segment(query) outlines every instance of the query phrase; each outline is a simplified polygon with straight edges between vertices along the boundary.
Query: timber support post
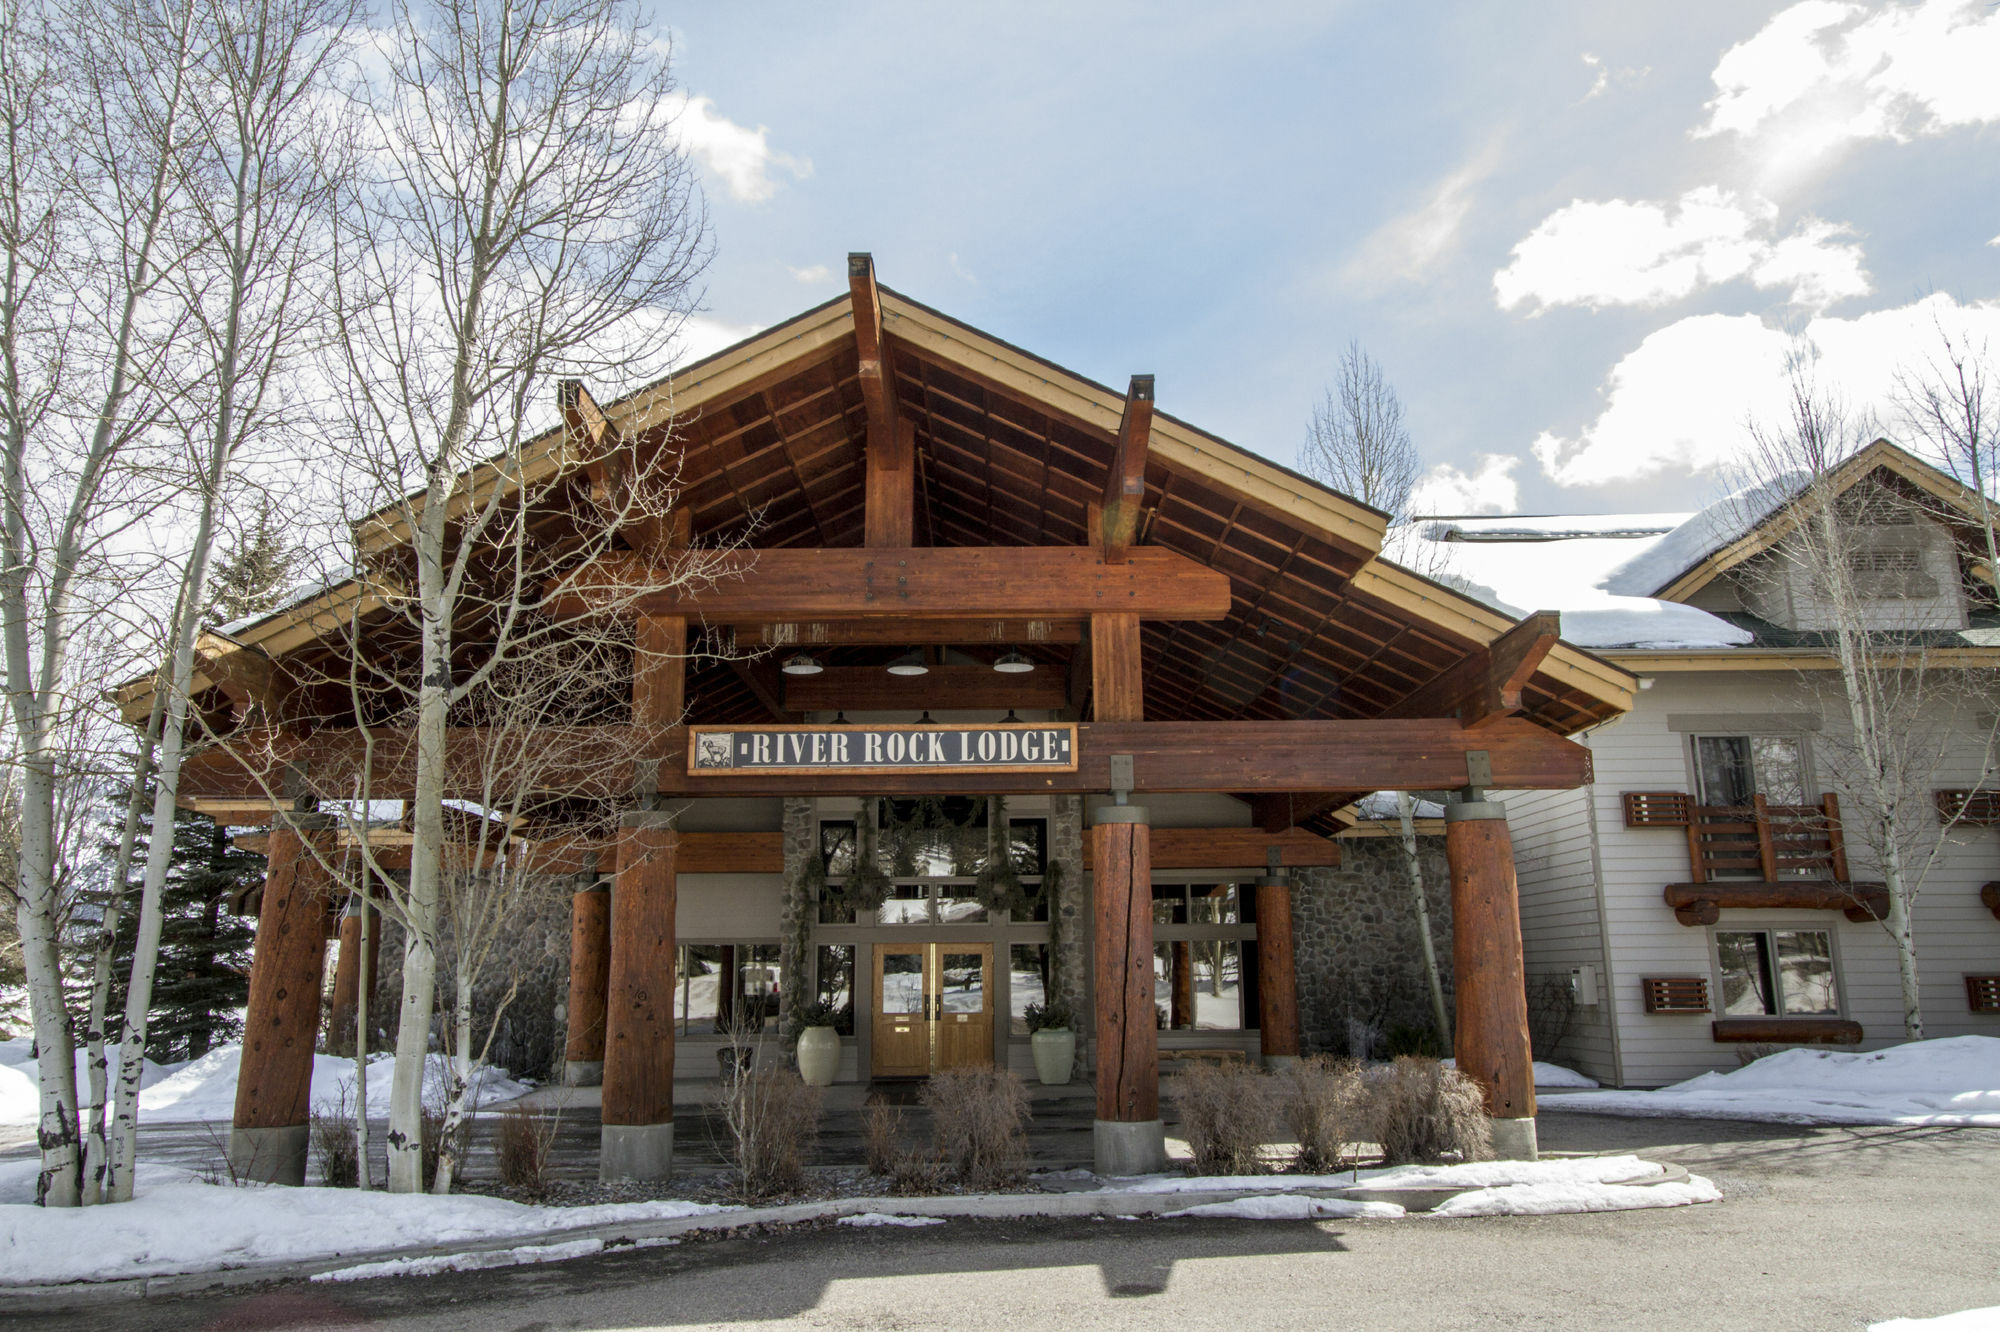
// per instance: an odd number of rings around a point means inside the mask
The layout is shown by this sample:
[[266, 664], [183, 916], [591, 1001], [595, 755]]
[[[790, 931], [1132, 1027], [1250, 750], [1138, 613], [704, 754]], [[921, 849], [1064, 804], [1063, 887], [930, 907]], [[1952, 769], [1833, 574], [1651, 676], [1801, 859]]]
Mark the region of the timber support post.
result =
[[351, 1057], [368, 1038], [358, 1030], [359, 997], [364, 990], [372, 997], [375, 991], [378, 972], [380, 927], [370, 928], [370, 937], [375, 945], [369, 949], [365, 979], [360, 966], [361, 940], [365, 917], [380, 917], [370, 898], [358, 892], [351, 897], [344, 910], [339, 925], [334, 983], [329, 1008], [327, 1050], [331, 1054]]
[[1258, 878], [1255, 887], [1257, 978], [1261, 1054], [1268, 1069], [1295, 1062], [1301, 1053], [1289, 876], [1274, 865], [1269, 873]]
[[669, 1177], [672, 1162], [673, 1122], [676, 859], [679, 839], [666, 814], [642, 810], [625, 816], [617, 848], [616, 875], [610, 902], [610, 938], [603, 1074], [600, 1179], [654, 1181]]
[[1534, 1087], [1516, 873], [1504, 807], [1496, 802], [1478, 799], [1446, 807], [1446, 847], [1451, 877], [1457, 1068], [1481, 1084], [1492, 1121], [1494, 1149], [1500, 1159], [1535, 1160], [1537, 1153]]
[[319, 1032], [328, 904], [333, 883], [320, 856], [332, 853], [336, 817], [317, 813], [281, 813], [275, 817], [270, 835], [267, 873], [259, 913], [235, 1107], [227, 1154], [232, 1173], [240, 1180], [301, 1186], [305, 1181], [314, 1046]]
[[604, 1075], [606, 1019], [611, 948], [611, 896], [609, 883], [601, 878], [572, 896], [572, 940], [566, 1016], [567, 1029], [564, 1062], [564, 1083], [569, 1086], [594, 1086], [602, 1083]]
[[1159, 1110], [1158, 1036], [1154, 994], [1154, 962], [1149, 815], [1144, 807], [1126, 804], [1121, 790], [1118, 804], [1096, 810], [1092, 827], [1097, 1098], [1093, 1138], [1095, 1172], [1117, 1176], [1157, 1173], [1166, 1167], [1164, 1129]]

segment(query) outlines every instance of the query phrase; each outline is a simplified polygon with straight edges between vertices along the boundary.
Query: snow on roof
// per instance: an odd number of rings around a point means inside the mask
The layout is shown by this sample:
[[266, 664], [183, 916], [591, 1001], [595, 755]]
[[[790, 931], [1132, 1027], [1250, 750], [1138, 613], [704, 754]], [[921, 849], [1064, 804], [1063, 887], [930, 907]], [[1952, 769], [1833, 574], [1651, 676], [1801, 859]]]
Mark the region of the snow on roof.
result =
[[1635, 550], [1631, 559], [1610, 572], [1603, 585], [1608, 591], [1627, 596], [1652, 597], [1673, 583], [1682, 573], [1749, 533], [1801, 492], [1808, 480], [1804, 473], [1786, 473], [1771, 481], [1748, 486], [1722, 498], [1683, 520], [1644, 550]]
[[1649, 514], [1645, 515], [1509, 516], [1418, 520], [1409, 553], [1417, 567], [1512, 615], [1543, 609], [1561, 612], [1563, 638], [1585, 648], [1721, 648], [1748, 644], [1754, 636], [1708, 612], [1608, 585], [1615, 573], [1651, 562], [1653, 551], [1704, 515]]
[[345, 577], [331, 577], [326, 579], [312, 580], [296, 584], [283, 595], [277, 604], [272, 607], [215, 627], [215, 631], [228, 636], [234, 636], [251, 627], [302, 604], [335, 588], [345, 581]]

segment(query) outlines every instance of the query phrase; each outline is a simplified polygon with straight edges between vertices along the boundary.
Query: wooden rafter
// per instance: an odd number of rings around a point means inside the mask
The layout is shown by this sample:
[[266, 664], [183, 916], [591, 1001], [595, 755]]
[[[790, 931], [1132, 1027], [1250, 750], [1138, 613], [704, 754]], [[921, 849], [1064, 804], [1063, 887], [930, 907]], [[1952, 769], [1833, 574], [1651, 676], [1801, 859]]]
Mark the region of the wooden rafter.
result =
[[1125, 399], [1111, 464], [1100, 501], [1101, 514], [1098, 540], [1109, 563], [1121, 563], [1137, 538], [1139, 521], [1145, 498], [1145, 478], [1153, 420], [1154, 382], [1153, 375], [1133, 375]]
[[865, 253], [850, 253], [848, 264], [860, 385], [866, 409], [867, 427], [865, 546], [880, 548], [906, 547], [912, 543], [914, 515], [914, 428], [899, 412], [893, 360], [883, 323], [881, 300], [871, 256]]
[[1468, 653], [1462, 660], [1388, 710], [1391, 717], [1454, 717], [1468, 727], [1483, 726], [1495, 720], [1519, 715], [1523, 708], [1522, 694], [1526, 683], [1557, 642], [1560, 634], [1560, 616], [1556, 611], [1534, 612], [1487, 646]]
[[724, 626], [742, 646], [793, 648], [930, 644], [1076, 644], [1083, 638], [1083, 619], [981, 619], [941, 617], [929, 619], [856, 619], [744, 622]]

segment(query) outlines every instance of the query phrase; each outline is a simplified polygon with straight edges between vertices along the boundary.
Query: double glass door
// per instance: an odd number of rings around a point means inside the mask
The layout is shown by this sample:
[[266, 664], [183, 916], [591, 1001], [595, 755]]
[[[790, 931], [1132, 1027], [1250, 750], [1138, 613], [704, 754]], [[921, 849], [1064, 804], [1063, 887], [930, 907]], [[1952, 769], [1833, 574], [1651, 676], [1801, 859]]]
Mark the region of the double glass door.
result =
[[876, 1000], [872, 1034], [872, 1077], [920, 1077], [949, 1067], [992, 1063], [993, 1045], [992, 972], [993, 946], [989, 943], [912, 943], [875, 944], [873, 952], [873, 987]]

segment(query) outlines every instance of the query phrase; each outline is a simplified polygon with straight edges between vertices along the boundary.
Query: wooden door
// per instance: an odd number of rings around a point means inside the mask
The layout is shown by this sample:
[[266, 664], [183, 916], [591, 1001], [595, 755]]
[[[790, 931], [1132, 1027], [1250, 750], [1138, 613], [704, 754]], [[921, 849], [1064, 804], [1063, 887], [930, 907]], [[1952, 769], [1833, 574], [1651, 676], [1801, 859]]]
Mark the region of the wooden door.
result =
[[873, 981], [874, 1013], [872, 1020], [872, 1075], [880, 1077], [925, 1077], [931, 1070], [929, 959], [930, 946], [922, 944], [877, 944], [874, 949]]
[[934, 962], [932, 1007], [936, 1028], [934, 1069], [968, 1066], [993, 1064], [992, 944], [932, 944]]

